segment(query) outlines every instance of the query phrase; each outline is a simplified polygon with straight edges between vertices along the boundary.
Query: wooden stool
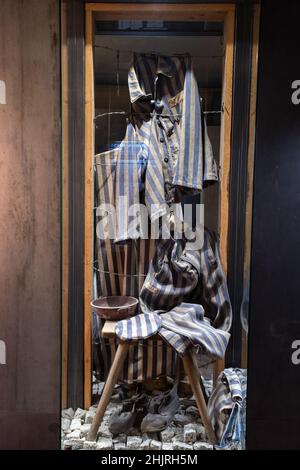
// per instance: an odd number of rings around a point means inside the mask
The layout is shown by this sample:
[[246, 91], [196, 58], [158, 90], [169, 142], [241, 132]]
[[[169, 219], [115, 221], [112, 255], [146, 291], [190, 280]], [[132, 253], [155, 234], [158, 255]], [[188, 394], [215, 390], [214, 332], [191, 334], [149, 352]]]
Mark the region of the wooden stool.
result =
[[[101, 424], [104, 414], [111, 397], [115, 385], [117, 381], [123, 366], [130, 346], [135, 341], [119, 341], [115, 356], [108, 375], [89, 433], [87, 439], [90, 441], [95, 441], [97, 436], [98, 429]], [[199, 371], [195, 361], [193, 350], [189, 350], [182, 359], [185, 372], [189, 379], [190, 385], [194, 395], [199, 413], [206, 431], [210, 443], [215, 444], [216, 440], [215, 434], [208, 416], [206, 404], [200, 383], [201, 379]], [[106, 321], [101, 333], [102, 337], [112, 338], [116, 337], [115, 330], [117, 322], [110, 321]]]

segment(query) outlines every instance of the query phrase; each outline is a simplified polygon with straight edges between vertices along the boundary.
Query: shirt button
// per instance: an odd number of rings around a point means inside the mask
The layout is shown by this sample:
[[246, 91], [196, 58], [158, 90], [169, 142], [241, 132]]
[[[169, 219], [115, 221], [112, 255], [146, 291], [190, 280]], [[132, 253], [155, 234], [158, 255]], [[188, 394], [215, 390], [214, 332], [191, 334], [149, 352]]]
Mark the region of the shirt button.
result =
[[165, 142], [165, 141], [164, 137], [160, 137], [160, 141], [161, 143]]
[[165, 157], [164, 160], [166, 163], [170, 160], [169, 159], [168, 157]]

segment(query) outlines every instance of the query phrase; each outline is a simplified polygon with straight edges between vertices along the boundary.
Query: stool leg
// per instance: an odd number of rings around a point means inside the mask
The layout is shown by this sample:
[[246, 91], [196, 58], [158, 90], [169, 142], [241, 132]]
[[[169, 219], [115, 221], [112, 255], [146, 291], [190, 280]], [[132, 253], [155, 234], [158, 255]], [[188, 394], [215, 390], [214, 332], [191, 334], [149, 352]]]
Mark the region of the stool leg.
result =
[[225, 363], [224, 359], [217, 359], [214, 365], [213, 372], [213, 386], [215, 386], [217, 382], [217, 379], [220, 374], [224, 369], [225, 367]]
[[93, 420], [90, 430], [88, 434], [87, 440], [92, 441], [96, 440], [98, 430], [103, 418], [106, 409], [111, 397], [113, 389], [118, 379], [121, 369], [123, 365], [128, 352], [129, 347], [129, 343], [120, 342], [117, 349], [114, 359], [112, 364], [104, 387], [97, 409], [96, 414]]
[[206, 403], [203, 394], [198, 378], [199, 374], [194, 362], [191, 351], [187, 351], [183, 358], [183, 363], [186, 374], [188, 376], [191, 387], [197, 403], [198, 410], [207, 433], [210, 443], [214, 444], [216, 443], [216, 439], [207, 411]]

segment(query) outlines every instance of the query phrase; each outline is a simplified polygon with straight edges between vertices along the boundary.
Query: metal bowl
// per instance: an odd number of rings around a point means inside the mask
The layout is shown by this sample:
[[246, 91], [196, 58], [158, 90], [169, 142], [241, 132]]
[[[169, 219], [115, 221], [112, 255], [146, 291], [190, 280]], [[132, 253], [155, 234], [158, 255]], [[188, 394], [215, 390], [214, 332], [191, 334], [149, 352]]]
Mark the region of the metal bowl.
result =
[[92, 310], [98, 315], [102, 318], [108, 320], [119, 320], [131, 317], [131, 316], [135, 315], [137, 308], [139, 302], [137, 298], [129, 296], [110, 296], [106, 297], [103, 297], [96, 299], [91, 302]]

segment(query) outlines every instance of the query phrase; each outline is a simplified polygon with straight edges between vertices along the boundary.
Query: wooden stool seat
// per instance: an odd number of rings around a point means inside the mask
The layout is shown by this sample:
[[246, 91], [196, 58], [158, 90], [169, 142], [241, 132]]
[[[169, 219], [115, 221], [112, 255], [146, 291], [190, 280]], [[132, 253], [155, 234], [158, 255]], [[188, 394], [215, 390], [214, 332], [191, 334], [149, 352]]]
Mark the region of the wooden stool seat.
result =
[[[134, 343], [134, 341], [119, 341], [119, 342], [103, 391], [87, 438], [90, 442], [96, 440], [98, 430], [103, 418], [106, 409], [111, 397], [115, 384], [116, 384], [126, 358], [130, 345]], [[190, 385], [194, 395], [199, 413], [206, 431], [209, 440], [212, 444], [216, 444], [216, 438], [207, 412], [207, 408], [200, 382], [202, 381], [194, 356], [194, 350], [189, 350], [182, 359], [185, 372], [188, 377]], [[101, 336], [105, 338], [116, 338], [116, 334], [115, 331], [117, 322], [113, 321], [106, 321], [102, 329]]]
[[109, 321], [107, 320], [104, 325], [101, 332], [101, 336], [104, 337], [111, 338], [116, 336], [115, 331], [117, 323], [116, 321]]

